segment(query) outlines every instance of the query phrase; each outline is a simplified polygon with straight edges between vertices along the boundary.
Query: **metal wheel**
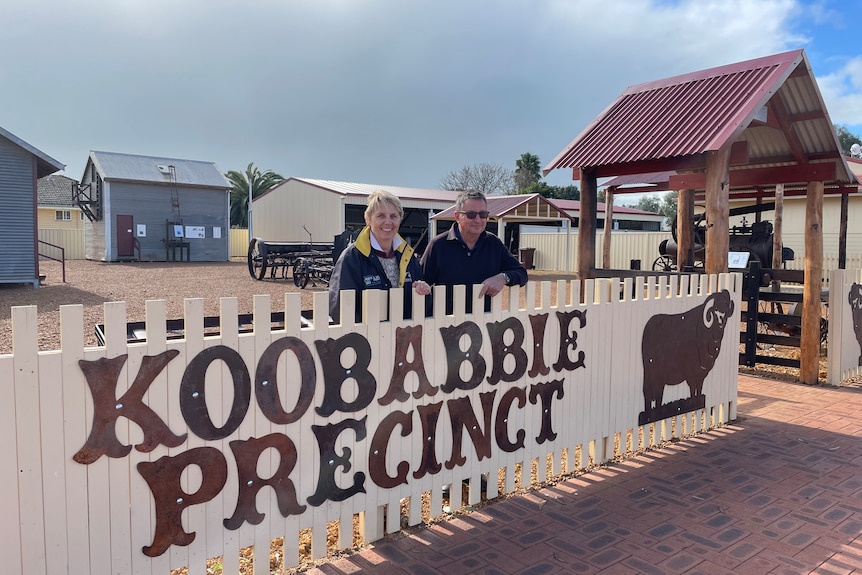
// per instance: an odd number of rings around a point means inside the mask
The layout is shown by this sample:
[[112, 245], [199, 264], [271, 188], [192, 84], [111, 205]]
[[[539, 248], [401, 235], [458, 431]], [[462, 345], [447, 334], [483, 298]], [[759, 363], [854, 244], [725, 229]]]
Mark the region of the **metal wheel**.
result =
[[652, 267], [653, 271], [662, 271], [666, 272], [673, 271], [676, 269], [674, 260], [668, 256], [662, 255], [657, 258], [653, 263]]
[[258, 238], [253, 238], [249, 244], [247, 260], [248, 260], [248, 269], [252, 278], [258, 280], [263, 280], [267, 266], [267, 251], [266, 244]]
[[294, 261], [293, 268], [293, 281], [296, 287], [301, 289], [306, 287], [309, 281], [310, 271], [308, 262], [303, 258], [298, 258]]

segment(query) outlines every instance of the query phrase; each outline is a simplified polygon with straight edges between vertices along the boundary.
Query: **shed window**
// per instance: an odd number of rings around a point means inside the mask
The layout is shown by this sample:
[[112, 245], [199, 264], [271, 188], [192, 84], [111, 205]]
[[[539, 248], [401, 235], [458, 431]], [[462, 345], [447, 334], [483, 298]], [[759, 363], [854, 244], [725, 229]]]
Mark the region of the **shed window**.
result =
[[71, 210], [56, 210], [55, 215], [55, 219], [58, 221], [71, 221]]

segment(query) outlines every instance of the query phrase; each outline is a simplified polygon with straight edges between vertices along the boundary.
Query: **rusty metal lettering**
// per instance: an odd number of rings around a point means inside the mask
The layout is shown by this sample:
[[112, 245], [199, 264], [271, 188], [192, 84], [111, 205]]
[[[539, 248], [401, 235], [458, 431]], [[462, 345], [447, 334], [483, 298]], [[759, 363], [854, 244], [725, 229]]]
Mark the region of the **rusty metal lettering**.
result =
[[564, 395], [563, 380], [556, 380], [546, 383], [538, 383], [531, 386], [529, 396], [529, 401], [534, 404], [539, 397], [541, 401], [541, 425], [539, 434], [536, 438], [537, 444], [542, 444], [547, 441], [553, 441], [557, 435], [553, 430], [552, 411], [551, 405], [555, 393], [557, 399], [561, 399]]
[[[433, 396], [440, 390], [431, 384], [426, 374], [422, 352], [422, 336], [423, 332], [422, 325], [396, 328], [395, 343], [396, 343], [393, 370], [388, 391], [378, 401], [380, 405], [387, 405], [393, 401], [404, 402], [410, 397], [404, 387], [404, 381], [407, 374], [413, 371], [417, 375], [419, 382], [417, 389], [413, 393], [413, 398], [418, 399], [424, 396]], [[407, 359], [411, 348], [413, 352], [413, 361]]]
[[[190, 430], [204, 440], [219, 440], [227, 437], [237, 429], [246, 415], [250, 404], [251, 388], [250, 376], [243, 359], [235, 349], [222, 345], [205, 349], [196, 355], [188, 364], [181, 381], [179, 399], [181, 412]], [[205, 378], [207, 370], [211, 363], [221, 359], [228, 367], [233, 381], [233, 401], [230, 413], [223, 426], [219, 428], [215, 426], [209, 413], [205, 398]]]
[[526, 392], [524, 388], [517, 387], [513, 387], [506, 390], [502, 397], [498, 406], [495, 421], [495, 437], [498, 447], [505, 452], [510, 453], [525, 447], [524, 441], [526, 434], [524, 428], [518, 429], [516, 435], [516, 440], [513, 444], [509, 439], [508, 431], [510, 426], [511, 412], [512, 403], [517, 400], [518, 403], [517, 408], [523, 408], [526, 403]]
[[103, 455], [113, 458], [122, 458], [129, 454], [132, 446], [122, 444], [117, 437], [115, 425], [119, 417], [125, 417], [139, 425], [145, 435], [143, 441], [135, 446], [139, 452], [150, 452], [160, 444], [176, 448], [186, 440], [187, 434], [175, 435], [167, 425], [150, 407], [143, 403], [143, 397], [156, 377], [179, 352], [175, 350], [169, 350], [155, 356], [145, 356], [131, 386], [120, 398], [116, 397], [119, 375], [128, 358], [127, 353], [111, 359], [103, 358], [93, 361], [79, 360], [79, 365], [84, 374], [93, 399], [93, 421], [91, 431], [85, 444], [73, 457], [74, 461], [86, 465], [95, 462]]
[[[156, 525], [152, 545], [142, 547], [143, 553], [150, 557], [156, 557], [168, 550], [171, 545], [187, 546], [194, 541], [196, 534], [185, 532], [182, 523], [182, 514], [185, 509], [211, 500], [223, 489], [227, 478], [227, 463], [222, 453], [214, 447], [201, 447], [188, 450], [175, 456], [164, 456], [153, 462], [142, 461], [137, 464], [137, 469], [149, 486], [155, 502]], [[193, 465], [200, 467], [202, 479], [201, 485], [195, 493], [186, 493], [181, 486], [181, 477], [184, 470]]]
[[[491, 344], [492, 356], [492, 370], [486, 381], [492, 385], [496, 385], [499, 381], [510, 382], [519, 380], [527, 370], [527, 355], [523, 348], [525, 333], [523, 325], [517, 318], [510, 317], [498, 322], [490, 322], [486, 324], [489, 339]], [[503, 364], [507, 356], [514, 357], [515, 365], [511, 373], [506, 373]], [[504, 337], [507, 331], [511, 331], [513, 335], [513, 341], [508, 345], [504, 343]]]
[[412, 420], [410, 414], [400, 411], [393, 411], [386, 416], [377, 427], [372, 438], [368, 458], [369, 463], [368, 467], [371, 479], [373, 483], [383, 488], [390, 489], [406, 483], [410, 465], [407, 461], [400, 461], [397, 466], [397, 473], [394, 477], [387, 474], [386, 463], [389, 440], [396, 426], [401, 425], [401, 437], [408, 437], [412, 431]]
[[418, 406], [417, 409], [421, 424], [423, 450], [419, 465], [413, 474], [414, 479], [419, 479], [423, 477], [427, 474], [437, 474], [443, 467], [437, 460], [435, 449], [437, 432], [437, 425], [442, 406], [442, 402], [439, 402], [431, 404]]
[[544, 337], [547, 321], [549, 314], [545, 313], [543, 314], [529, 315], [533, 337], [533, 353], [532, 366], [528, 374], [529, 377], [545, 376], [550, 373], [550, 368], [546, 366], [544, 358]]
[[[298, 338], [290, 336], [281, 338], [271, 343], [262, 354], [257, 366], [255, 376], [255, 394], [258, 405], [267, 419], [276, 424], [288, 424], [299, 420], [312, 404], [316, 378], [316, 369], [313, 357], [307, 345]], [[277, 369], [279, 358], [286, 351], [293, 352], [299, 364], [299, 392], [296, 404], [291, 412], [286, 412], [280, 399], [277, 382]], [[293, 381], [288, 381], [289, 386]]]
[[[447, 362], [447, 372], [446, 381], [441, 389], [448, 394], [457, 389], [466, 390], [474, 389], [480, 384], [486, 373], [486, 363], [480, 352], [482, 341], [482, 335], [479, 327], [475, 322], [467, 321], [457, 326], [443, 327], [439, 330], [445, 347]], [[460, 375], [460, 367], [465, 362], [470, 364], [472, 369], [470, 379], [464, 381]], [[463, 351], [460, 344], [461, 340], [466, 334], [470, 339], [470, 344], [467, 350]]]
[[446, 469], [452, 469], [457, 466], [463, 466], [467, 459], [461, 452], [461, 446], [464, 428], [468, 432], [479, 460], [491, 457], [491, 434], [492, 430], [491, 423], [494, 399], [497, 391], [493, 391], [479, 394], [483, 410], [484, 425], [480, 426], [471, 404], [469, 397], [447, 400], [451, 420], [453, 441], [451, 458], [445, 462]]
[[321, 426], [313, 425], [312, 430], [316, 436], [320, 452], [320, 466], [316, 492], [306, 499], [312, 506], [319, 506], [327, 500], [334, 501], [343, 501], [355, 494], [365, 492], [365, 474], [361, 472], [353, 473], [353, 484], [347, 488], [341, 488], [336, 484], [335, 473], [338, 468], [342, 468], [344, 473], [348, 472], [352, 466], [350, 460], [352, 449], [344, 447], [340, 456], [336, 452], [336, 441], [341, 433], [349, 428], [355, 432], [356, 441], [362, 441], [366, 435], [367, 416], [360, 420], [348, 419], [338, 423]]
[[579, 358], [574, 362], [569, 356], [569, 350], [574, 351], [577, 349], [577, 334], [574, 330], [570, 330], [571, 323], [577, 317], [580, 321], [580, 329], [586, 326], [586, 310], [574, 310], [567, 312], [557, 312], [556, 314], [560, 328], [560, 341], [559, 356], [557, 361], [553, 366], [554, 372], [567, 371], [571, 371], [576, 369], [585, 367], [585, 352], [579, 351], [577, 356]]
[[[258, 492], [265, 486], [271, 487], [275, 492], [279, 510], [283, 517], [302, 514], [307, 507], [298, 503], [295, 484], [289, 477], [296, 465], [298, 458], [297, 448], [293, 441], [284, 434], [275, 433], [259, 438], [231, 441], [230, 446], [237, 464], [239, 490], [236, 508], [232, 516], [222, 522], [227, 529], [236, 530], [246, 521], [253, 525], [257, 525], [265, 518], [265, 514], [258, 511], [255, 503]], [[270, 478], [261, 478], [256, 471], [261, 454], [269, 448], [273, 448], [278, 452], [280, 459], [277, 469]]]
[[[338, 411], [349, 413], [360, 411], [366, 407], [373, 401], [376, 392], [377, 382], [368, 369], [371, 361], [371, 350], [369, 342], [359, 333], [348, 333], [337, 339], [316, 340], [315, 343], [323, 370], [324, 386], [324, 395], [321, 405], [314, 410], [320, 415], [326, 417]], [[342, 398], [342, 386], [346, 380], [353, 378], [358, 386], [358, 392], [354, 401], [349, 403]], [[342, 353], [347, 349], [352, 349], [356, 357], [353, 365], [347, 366], [342, 365]]]

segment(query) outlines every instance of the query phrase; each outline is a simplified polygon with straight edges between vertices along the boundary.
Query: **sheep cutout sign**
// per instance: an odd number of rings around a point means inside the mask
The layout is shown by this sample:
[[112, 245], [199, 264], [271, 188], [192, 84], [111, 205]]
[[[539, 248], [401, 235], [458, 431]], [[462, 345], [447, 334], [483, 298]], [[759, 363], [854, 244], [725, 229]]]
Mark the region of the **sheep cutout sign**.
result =
[[853, 323], [854, 334], [860, 346], [860, 355], [858, 361], [858, 366], [862, 366], [862, 284], [857, 283], [853, 283], [848, 294], [848, 301], [851, 308]]
[[[735, 308], [729, 290], [723, 290], [709, 296], [703, 304], [679, 314], [660, 314], [652, 316], [644, 327], [642, 342], [644, 412], [639, 415], [639, 425], [643, 425], [680, 414], [704, 408], [706, 403], [703, 387], [704, 381], [712, 369], [720, 353], [726, 325]], [[677, 400], [666, 405], [662, 403], [665, 386], [677, 386], [686, 382], [690, 392], [688, 398]]]

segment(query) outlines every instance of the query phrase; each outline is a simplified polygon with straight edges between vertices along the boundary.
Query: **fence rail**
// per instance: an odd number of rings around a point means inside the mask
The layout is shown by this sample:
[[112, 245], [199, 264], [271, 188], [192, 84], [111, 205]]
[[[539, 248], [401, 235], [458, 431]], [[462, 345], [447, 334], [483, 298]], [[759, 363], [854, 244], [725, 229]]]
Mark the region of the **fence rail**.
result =
[[252, 332], [239, 329], [236, 298], [222, 298], [218, 331], [204, 330], [203, 299], [186, 299], [182, 338], [168, 336], [165, 301], [148, 301], [143, 339], [129, 344], [124, 302], [106, 303], [104, 309], [105, 346], [85, 348], [82, 305], [61, 306], [61, 350], [39, 351], [36, 307], [12, 307], [14, 355], [0, 355], [0, 435], [0, 553], [8, 570], [29, 575], [136, 573], [164, 574], [186, 565], [191, 575], [206, 573], [206, 559], [220, 556], [223, 573], [239, 573], [239, 549], [254, 545], [254, 572], [269, 573], [270, 542], [283, 536], [285, 569], [299, 562], [299, 532], [310, 529], [312, 560], [327, 555], [327, 524], [340, 524], [338, 548], [349, 547], [356, 518], [365, 541], [422, 522], [422, 499], [429, 496], [432, 518], [444, 514], [444, 486], [470, 481], [466, 501], [458, 487], [447, 492], [451, 510], [516, 490], [519, 467], [526, 475], [535, 464], [539, 483], [562, 469], [570, 471], [613, 457], [615, 438], [638, 449], [664, 439], [691, 434], [735, 418], [739, 314], [741, 275], [646, 278], [532, 283], [494, 299], [490, 313], [464, 313], [465, 288], [455, 289], [455, 314], [445, 316], [444, 290], [435, 287], [433, 316], [423, 318], [424, 298], [414, 297], [413, 320], [380, 321], [379, 317], [402, 318], [399, 289], [386, 305], [384, 292], [365, 292], [366, 322], [353, 324], [354, 293], [342, 292], [343, 325], [313, 319], [327, 317], [328, 294], [315, 293], [311, 326], [303, 328], [300, 293], [284, 296], [284, 324], [273, 324], [270, 296], [255, 296]]

